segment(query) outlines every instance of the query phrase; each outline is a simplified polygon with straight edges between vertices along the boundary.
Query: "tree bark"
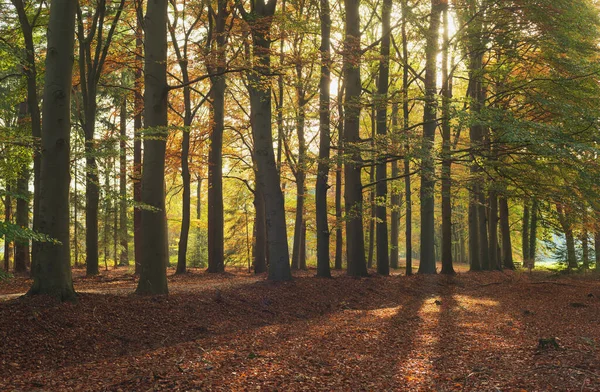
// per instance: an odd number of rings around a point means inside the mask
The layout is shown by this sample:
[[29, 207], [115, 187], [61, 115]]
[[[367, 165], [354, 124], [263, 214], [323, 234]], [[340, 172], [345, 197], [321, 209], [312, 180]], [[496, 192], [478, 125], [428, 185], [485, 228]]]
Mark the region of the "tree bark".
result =
[[251, 121], [257, 167], [257, 189], [262, 195], [264, 200], [269, 266], [269, 280], [278, 281], [288, 280], [292, 279], [289, 261], [289, 254], [283, 195], [280, 184], [280, 178], [276, 164], [273, 147], [270, 76], [271, 71], [270, 60], [270, 49], [271, 41], [269, 37], [269, 32], [271, 28], [271, 19], [275, 11], [276, 1], [272, 0], [267, 3], [262, 0], [257, 0], [254, 4], [252, 17], [246, 14], [245, 19], [249, 23], [251, 30], [255, 60], [252, 71], [248, 74], [248, 89], [250, 97], [251, 115]]
[[129, 240], [128, 231], [127, 208], [127, 154], [126, 150], [127, 134], [127, 98], [124, 96], [121, 103], [120, 120], [119, 165], [120, 170], [119, 179], [119, 241], [120, 247], [119, 266], [129, 266], [128, 247]]
[[166, 268], [168, 264], [167, 240], [165, 200], [165, 156], [168, 119], [167, 118], [167, 102], [168, 98], [167, 81], [167, 0], [148, 1], [144, 25], [145, 33], [145, 63], [144, 67], [145, 79], [145, 88], [144, 101], [146, 130], [151, 133], [153, 137], [144, 137], [142, 185], [142, 202], [152, 207], [152, 211], [145, 208], [142, 212], [141, 223], [142, 237], [141, 270], [139, 282], [136, 292], [145, 295], [168, 294]]
[[265, 212], [264, 199], [257, 189], [255, 190], [254, 199], [254, 204], [256, 213], [254, 229], [255, 237], [253, 253], [254, 259], [253, 266], [254, 264], [254, 272], [257, 274], [267, 272], [267, 238], [266, 227]]
[[334, 268], [341, 271], [343, 263], [343, 225], [342, 221], [343, 217], [342, 198], [342, 187], [343, 165], [344, 118], [343, 99], [343, 95], [345, 91], [345, 87], [343, 85], [338, 94], [337, 104], [339, 117], [338, 124], [338, 146], [336, 161], [336, 184], [335, 199], [336, 221], [336, 234], [335, 257], [335, 264]]
[[[212, 119], [212, 130], [210, 138], [208, 173], [208, 254], [209, 272], [221, 272], [225, 271], [224, 256], [224, 223], [222, 155], [223, 138], [224, 128], [226, 79], [224, 75], [211, 77]], [[210, 73], [223, 73], [226, 69], [226, 46], [227, 42], [226, 27], [228, 13], [226, 0], [219, 0], [217, 4], [217, 11], [213, 22], [216, 28], [216, 46], [213, 50], [213, 57], [217, 63], [208, 67]]]
[[[4, 271], [9, 272], [10, 267], [10, 263], [12, 251], [12, 240], [7, 232], [4, 236]], [[5, 208], [4, 211], [4, 221], [10, 223], [12, 220], [12, 206], [11, 187], [8, 183], [6, 186], [6, 193], [4, 201]]]
[[502, 239], [502, 260], [501, 264], [504, 268], [514, 270], [515, 268], [513, 260], [512, 251], [511, 235], [510, 231], [509, 214], [509, 209], [507, 200], [505, 196], [499, 196], [499, 203], [500, 223]]
[[[37, 71], [35, 59], [35, 48], [33, 38], [33, 32], [34, 26], [30, 22], [25, 9], [25, 4], [23, 0], [11, 0], [16, 9], [24, 41], [25, 49], [25, 58], [23, 70], [26, 77], [27, 87], [27, 103], [31, 120], [31, 132], [36, 144], [36, 148], [33, 154], [34, 191], [33, 196], [33, 231], [39, 231], [40, 172], [41, 168], [41, 155], [38, 144], [41, 139], [41, 119], [38, 101]], [[32, 274], [39, 245], [40, 243], [33, 241], [31, 250]]]
[[[16, 201], [16, 223], [19, 227], [29, 229], [29, 203], [30, 199], [29, 188], [29, 184], [30, 172], [28, 166], [21, 168], [17, 182], [17, 192], [18, 197]], [[15, 244], [14, 269], [15, 273], [25, 273], [27, 270], [27, 266], [30, 262], [29, 239], [16, 239]], [[27, 106], [27, 102], [22, 102], [19, 106], [19, 126], [22, 127], [24, 126], [23, 122], [28, 113]]]
[[321, 73], [319, 85], [319, 130], [320, 134], [319, 145], [319, 158], [317, 170], [316, 191], [315, 201], [316, 207], [317, 245], [317, 277], [331, 277], [330, 266], [329, 243], [330, 235], [328, 221], [328, 209], [327, 198], [328, 184], [330, 149], [331, 138], [330, 133], [330, 91], [330, 67], [331, 63], [330, 44], [331, 21], [329, 0], [320, 0], [320, 14], [321, 44], [320, 48], [321, 62]]
[[70, 105], [74, 48], [76, 2], [69, 0], [53, 0], [50, 6], [50, 16], [48, 24], [48, 32], [45, 81], [43, 105], [42, 150], [40, 182], [39, 231], [60, 242], [40, 242], [36, 256], [36, 265], [33, 271], [34, 281], [28, 295], [43, 294], [53, 296], [63, 300], [72, 300], [76, 298], [71, 276], [69, 227], [70, 143], [71, 117]]
[[561, 203], [557, 203], [556, 208], [558, 215], [559, 222], [561, 225], [566, 238], [567, 256], [567, 267], [569, 271], [578, 268], [578, 264], [576, 256], [575, 248], [575, 244], [572, 226], [570, 219], [568, 207], [564, 207]]
[[359, 144], [361, 140], [359, 130], [361, 105], [360, 101], [361, 89], [360, 66], [361, 60], [360, 33], [360, 0], [344, 0], [346, 13], [345, 24], [345, 33], [343, 67], [346, 89], [344, 105], [344, 146], [347, 157], [344, 164], [345, 184], [344, 197], [345, 197], [347, 252], [347, 273], [351, 276], [367, 276], [368, 274], [365, 256], [363, 221], [363, 200], [361, 176], [362, 162]]
[[420, 191], [421, 209], [421, 233], [419, 274], [436, 274], [436, 267], [434, 237], [435, 237], [434, 214], [435, 169], [432, 152], [436, 128], [437, 109], [436, 98], [437, 91], [436, 84], [437, 73], [436, 68], [436, 60], [439, 49], [438, 43], [440, 18], [442, 4], [440, 0], [432, 0], [430, 22], [429, 28], [426, 39], [425, 102], [423, 121], [423, 129], [421, 171], [421, 187]]
[[532, 202], [531, 213], [530, 233], [529, 238], [529, 254], [528, 258], [531, 268], [535, 268], [536, 247], [537, 241], [537, 221], [539, 212], [538, 209], [538, 201], [535, 197]]
[[406, 202], [405, 223], [405, 253], [406, 275], [412, 275], [412, 195], [410, 169], [410, 146], [411, 144], [409, 132], [409, 103], [408, 96], [409, 80], [408, 57], [407, 17], [408, 12], [408, 0], [403, 0], [401, 5], [402, 9], [401, 29], [402, 37], [403, 73], [402, 95], [403, 103], [403, 121], [404, 135], [406, 139], [404, 151], [405, 156], [404, 161], [405, 198]]
[[452, 98], [452, 79], [449, 73], [448, 59], [449, 55], [449, 30], [448, 5], [445, 4], [443, 10], [444, 31], [443, 36], [442, 73], [443, 77], [442, 96], [442, 159], [441, 182], [442, 212], [442, 246], [441, 257], [442, 265], [441, 274], [454, 275], [452, 248], [452, 209], [451, 186], [451, 166], [452, 162], [451, 149], [450, 102]]
[[[393, 183], [390, 196], [391, 202], [390, 236], [390, 267], [393, 269], [399, 269], [399, 240], [400, 218], [401, 196], [396, 184]], [[398, 112], [399, 110], [397, 102], [393, 102], [391, 115], [392, 119], [392, 134], [395, 136], [398, 132]], [[397, 160], [393, 160], [391, 166], [391, 174], [392, 178], [397, 178], [400, 174]]]
[[[380, 55], [381, 57], [379, 65], [377, 111], [377, 135], [384, 140], [387, 134], [387, 112], [388, 96], [389, 74], [389, 65], [391, 34], [390, 20], [391, 18], [392, 0], [384, 0], [382, 4], [382, 37], [380, 49]], [[387, 206], [387, 165], [384, 159], [376, 165], [376, 179], [377, 183], [376, 187], [377, 203], [376, 211], [377, 221], [376, 225], [377, 235], [377, 273], [385, 276], [389, 275], [389, 268], [390, 264], [389, 255]]]
[[523, 211], [522, 234], [522, 263], [523, 269], [529, 265], [529, 258], [530, 254], [529, 249], [529, 225], [530, 221], [529, 206], [528, 201], [525, 201]]
[[[136, 12], [138, 17], [136, 19], [136, 53], [135, 57], [134, 108], [135, 112], [134, 117], [134, 142], [133, 165], [133, 198], [135, 203], [141, 203], [142, 153], [142, 124], [144, 105], [142, 89], [143, 87], [143, 71], [142, 67], [143, 61], [143, 35], [140, 4], [136, 0]], [[134, 206], [134, 219], [133, 223], [134, 229], [134, 246], [135, 274], [141, 273], [142, 247], [141, 215], [142, 211], [138, 206]]]
[[490, 189], [489, 195], [490, 205], [489, 214], [490, 212], [489, 223], [489, 237], [490, 259], [490, 269], [496, 269], [501, 270], [502, 268], [498, 255], [497, 248], [498, 250], [498, 196], [496, 191]]

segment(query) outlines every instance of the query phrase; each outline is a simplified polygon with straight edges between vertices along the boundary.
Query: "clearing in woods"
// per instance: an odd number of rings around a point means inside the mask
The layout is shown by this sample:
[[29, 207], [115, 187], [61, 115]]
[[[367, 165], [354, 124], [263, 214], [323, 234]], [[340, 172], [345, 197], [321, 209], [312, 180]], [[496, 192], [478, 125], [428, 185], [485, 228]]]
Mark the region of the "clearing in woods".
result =
[[314, 278], [314, 271], [298, 272], [292, 282], [274, 284], [240, 270], [213, 276], [197, 269], [183, 276], [169, 276], [169, 297], [141, 297], [133, 294], [137, 278], [120, 269], [92, 278], [83, 278], [83, 271], [75, 271], [75, 287], [80, 294], [78, 303], [57, 303], [48, 299], [19, 297], [31, 284], [25, 277], [0, 282], [0, 390], [107, 391], [157, 390], [174, 391], [204, 390], [227, 391], [233, 390], [442, 391], [600, 391], [600, 282], [596, 275], [560, 276], [543, 273], [503, 272], [463, 273], [456, 276], [397, 276], [356, 279], [337, 274], [334, 279]]

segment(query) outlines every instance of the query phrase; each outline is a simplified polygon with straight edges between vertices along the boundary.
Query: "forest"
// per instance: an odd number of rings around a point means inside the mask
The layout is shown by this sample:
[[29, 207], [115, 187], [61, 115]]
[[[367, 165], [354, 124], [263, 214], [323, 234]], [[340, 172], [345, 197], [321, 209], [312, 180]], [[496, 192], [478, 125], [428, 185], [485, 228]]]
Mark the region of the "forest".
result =
[[600, 1], [589, 0], [0, 0], [0, 250], [0, 390], [70, 390], [111, 391], [147, 390], [534, 391], [600, 391]]

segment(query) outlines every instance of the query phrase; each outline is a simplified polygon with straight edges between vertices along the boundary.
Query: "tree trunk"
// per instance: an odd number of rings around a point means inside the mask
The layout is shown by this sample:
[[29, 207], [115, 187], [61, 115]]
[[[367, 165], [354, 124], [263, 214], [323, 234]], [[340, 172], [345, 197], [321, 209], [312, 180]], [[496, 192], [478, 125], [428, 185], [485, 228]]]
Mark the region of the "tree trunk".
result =
[[304, 92], [300, 86], [301, 80], [301, 67], [297, 65], [297, 77], [296, 86], [299, 107], [296, 128], [299, 146], [298, 159], [296, 169], [296, 186], [297, 190], [296, 205], [296, 213], [294, 229], [294, 239], [292, 255], [292, 269], [301, 269], [301, 254], [306, 252], [302, 248], [303, 229], [305, 226], [305, 209], [304, 205], [305, 203], [306, 155], [305, 124], [305, 103]]
[[127, 129], [126, 125], [127, 117], [127, 98], [123, 97], [121, 105], [120, 120], [120, 138], [119, 149], [120, 147], [119, 162], [120, 171], [119, 178], [119, 201], [119, 239], [120, 247], [119, 266], [129, 266], [128, 247], [129, 238], [128, 233], [127, 210], [127, 154], [126, 150], [127, 134]]
[[425, 92], [425, 103], [423, 119], [423, 135], [422, 146], [420, 203], [421, 207], [421, 222], [420, 263], [418, 273], [423, 274], [436, 274], [436, 268], [434, 236], [435, 236], [434, 217], [435, 169], [432, 152], [436, 128], [437, 111], [436, 96], [437, 92], [436, 83], [436, 60], [439, 49], [438, 45], [441, 4], [440, 0], [432, 0], [430, 22], [429, 28], [426, 39]]
[[600, 272], [600, 227], [598, 227], [598, 223], [597, 222], [595, 226], [594, 241], [595, 265], [595, 268], [596, 272]]
[[346, 14], [343, 68], [346, 87], [344, 107], [344, 146], [347, 157], [344, 164], [345, 190], [344, 194], [345, 200], [347, 249], [347, 273], [351, 276], [368, 276], [365, 256], [363, 225], [363, 200], [361, 176], [362, 159], [359, 147], [360, 137], [359, 133], [361, 105], [360, 101], [361, 89], [360, 66], [361, 60], [360, 33], [360, 0], [344, 0]]
[[527, 201], [525, 201], [523, 212], [522, 235], [522, 263], [523, 269], [529, 265], [529, 258], [530, 254], [529, 249], [529, 225], [530, 221], [529, 210], [529, 205]]
[[[29, 182], [30, 172], [28, 166], [21, 168], [17, 182], [17, 192], [18, 197], [16, 201], [16, 223], [19, 227], [29, 229], [29, 203], [30, 199], [29, 190]], [[14, 271], [17, 273], [25, 273], [27, 270], [27, 266], [30, 262], [29, 243], [29, 239], [16, 239], [15, 244]], [[19, 126], [24, 127], [23, 121], [27, 115], [27, 102], [22, 102], [19, 106]]]
[[[377, 133], [384, 141], [387, 134], [387, 114], [389, 75], [389, 64], [391, 33], [390, 21], [391, 17], [392, 0], [384, 0], [382, 4], [382, 37], [380, 51], [381, 58], [379, 65], [378, 81], [377, 118]], [[384, 159], [376, 165], [376, 179], [377, 183], [376, 187], [377, 201], [376, 213], [377, 219], [376, 227], [377, 231], [377, 270], [378, 274], [388, 276], [390, 263], [389, 257], [387, 205], [387, 165]]]
[[[142, 70], [143, 56], [143, 33], [140, 20], [141, 10], [137, 10], [138, 16], [136, 19], [136, 45], [135, 68], [135, 77], [134, 88], [135, 92], [134, 101], [134, 144], [133, 177], [133, 198], [135, 203], [141, 203], [142, 153], [142, 136], [141, 132], [142, 126], [142, 113], [144, 108], [144, 104], [142, 91], [143, 85], [143, 74]], [[135, 274], [141, 273], [142, 245], [141, 216], [142, 210], [136, 206], [134, 208], [134, 246]]]
[[[26, 77], [27, 85], [27, 103], [30, 115], [32, 136], [36, 141], [36, 146], [39, 147], [38, 143], [41, 138], [41, 119], [38, 99], [37, 72], [35, 58], [35, 48], [33, 38], [33, 27], [29, 21], [23, 0], [11, 0], [16, 9], [24, 41], [25, 49], [25, 59], [23, 71]], [[40, 176], [41, 164], [41, 156], [40, 151], [36, 148], [33, 154], [34, 189], [33, 200], [33, 230], [38, 232], [39, 224]], [[32, 266], [35, 262], [39, 242], [32, 242], [31, 256]], [[33, 273], [33, 267], [31, 272]]]
[[343, 103], [342, 99], [345, 89], [343, 86], [338, 93], [338, 111], [339, 115], [338, 126], [338, 146], [336, 161], [336, 189], [335, 198], [336, 220], [336, 234], [335, 257], [335, 270], [342, 270], [343, 258], [343, 228], [342, 187], [343, 165], [344, 116]]
[[[9, 273], [10, 266], [10, 262], [12, 251], [12, 240], [7, 232], [4, 236], [4, 270]], [[4, 221], [10, 223], [11, 223], [12, 219], [12, 206], [11, 187], [8, 183], [6, 186], [6, 193], [4, 201], [5, 206], [4, 215]]]
[[442, 212], [442, 247], [441, 256], [442, 266], [441, 273], [451, 275], [456, 274], [453, 267], [452, 248], [452, 209], [451, 186], [451, 162], [452, 164], [451, 148], [450, 102], [452, 98], [452, 79], [449, 74], [448, 60], [449, 54], [449, 31], [448, 8], [447, 3], [443, 9], [444, 33], [443, 39], [442, 70], [443, 79], [442, 94], [442, 159], [441, 182]]
[[501, 270], [502, 268], [498, 255], [497, 248], [498, 250], [498, 196], [496, 191], [490, 189], [489, 196], [490, 204], [489, 233], [490, 262], [490, 269], [496, 269]]
[[[187, 267], [187, 253], [191, 215], [191, 177], [189, 167], [189, 158], [190, 136], [192, 120], [191, 97], [191, 90], [189, 86], [184, 86], [184, 128], [182, 136], [181, 155], [181, 171], [183, 191], [182, 198], [182, 220], [180, 230], [180, 235], [178, 245], [178, 258], [176, 270], [176, 274], [182, 274], [186, 273]], [[187, 71], [187, 62], [181, 61], [180, 65], [184, 83], [189, 83], [189, 79]]]
[[[224, 256], [224, 223], [222, 153], [224, 126], [226, 81], [225, 76], [213, 76], [211, 80], [212, 87], [211, 92], [212, 104], [211, 108], [212, 118], [212, 130], [210, 138], [208, 173], [208, 254], [209, 272], [221, 272], [225, 271]], [[226, 65], [226, 45], [227, 41], [226, 26], [228, 13], [226, 0], [219, 0], [217, 6], [218, 7], [214, 22], [216, 29], [216, 47], [214, 55], [216, 62], [216, 67], [208, 67], [210, 73], [224, 73]]]
[[321, 56], [321, 73], [319, 87], [319, 130], [320, 134], [319, 147], [319, 157], [317, 170], [316, 191], [315, 201], [316, 207], [317, 245], [317, 277], [331, 277], [330, 267], [329, 244], [330, 235], [328, 221], [328, 211], [327, 198], [328, 184], [330, 149], [331, 138], [330, 133], [330, 91], [330, 66], [331, 62], [330, 47], [330, 28], [331, 21], [329, 0], [320, 0], [320, 14], [321, 42], [320, 52]]
[[53, 0], [50, 6], [50, 16], [48, 24], [48, 35], [43, 106], [42, 147], [40, 182], [39, 231], [60, 242], [40, 242], [36, 256], [36, 265], [33, 272], [34, 280], [28, 294], [44, 294], [53, 296], [63, 300], [73, 300], [76, 296], [72, 282], [70, 260], [69, 218], [70, 152], [69, 146], [71, 126], [70, 118], [71, 114], [70, 105], [74, 48], [76, 2], [68, 0]]
[[[393, 269], [399, 269], [399, 240], [400, 218], [401, 195], [396, 184], [393, 183], [391, 191], [391, 210], [390, 235], [391, 239], [390, 244], [390, 267]], [[398, 130], [398, 105], [396, 101], [392, 105], [392, 133], [397, 136]], [[392, 178], [396, 178], [400, 175], [397, 160], [393, 160], [391, 166], [391, 174]]]
[[567, 266], [568, 270], [577, 269], [578, 265], [575, 249], [575, 244], [572, 226], [570, 219], [568, 207], [564, 207], [561, 203], [556, 203], [556, 208], [558, 215], [559, 223], [560, 223], [565, 234], [567, 251]]
[[512, 248], [510, 228], [509, 217], [509, 211], [508, 204], [507, 200], [505, 196], [500, 196], [499, 201], [500, 225], [501, 229], [502, 241], [502, 260], [501, 264], [503, 268], [514, 270], [515, 268], [512, 255]]
[[271, 69], [270, 62], [270, 48], [271, 42], [268, 34], [271, 27], [271, 18], [275, 10], [276, 4], [274, 0], [265, 4], [262, 0], [258, 0], [254, 5], [251, 19], [247, 14], [246, 18], [251, 28], [255, 60], [252, 72], [248, 74], [248, 89], [250, 97], [252, 131], [253, 135], [257, 170], [257, 189], [262, 195], [264, 200], [269, 266], [269, 280], [278, 281], [288, 280], [292, 279], [290, 267], [283, 194], [280, 185], [280, 178], [276, 164], [273, 147], [270, 78]]
[[265, 212], [264, 199], [257, 189], [254, 195], [254, 204], [256, 213], [254, 229], [255, 233], [254, 237], [255, 237], [253, 253], [254, 259], [253, 265], [255, 274], [263, 273], [267, 271], [267, 240], [266, 227]]
[[142, 185], [142, 202], [151, 206], [152, 210], [142, 209], [141, 225], [142, 235], [141, 272], [136, 293], [154, 295], [168, 293], [166, 274], [166, 268], [168, 263], [166, 219], [165, 200], [165, 156], [168, 119], [167, 118], [167, 102], [168, 98], [167, 81], [167, 0], [156, 0], [148, 2], [145, 20], [145, 63], [144, 67], [145, 79], [145, 89], [144, 100], [146, 129], [154, 136], [144, 139]]
[[535, 268], [536, 247], [537, 241], [537, 221], [539, 212], [538, 209], [538, 201], [534, 197], [531, 209], [531, 221], [530, 226], [529, 245], [528, 250], [529, 248], [529, 255], [528, 260], [530, 264], [531, 268]]
[[90, 85], [88, 99], [91, 99], [89, 106], [85, 111], [84, 133], [85, 137], [86, 173], [86, 204], [85, 208], [86, 224], [86, 275], [90, 276], [99, 274], [99, 251], [98, 214], [100, 193], [99, 186], [98, 168], [94, 154], [97, 153], [94, 141], [96, 109], [96, 92], [94, 87]]
[[406, 275], [412, 275], [412, 195], [410, 169], [410, 146], [411, 144], [409, 132], [409, 107], [408, 92], [409, 84], [408, 53], [407, 22], [408, 4], [408, 0], [402, 0], [402, 16], [401, 25], [402, 41], [403, 63], [403, 82], [402, 86], [403, 112], [403, 125], [404, 135], [406, 139], [404, 151], [405, 156], [404, 161], [405, 198], [406, 202], [405, 225], [405, 251]]
[[[368, 228], [368, 256], [367, 267], [370, 269], [373, 265], [375, 242], [375, 233], [376, 211], [376, 189], [371, 188], [369, 194], [370, 218]], [[375, 152], [377, 148], [375, 143], [376, 133], [376, 123], [375, 108], [373, 104], [371, 112], [371, 150]], [[375, 171], [376, 171], [374, 163], [376, 158], [374, 153], [374, 157], [372, 166], [370, 168], [369, 183], [372, 184], [375, 182]]]

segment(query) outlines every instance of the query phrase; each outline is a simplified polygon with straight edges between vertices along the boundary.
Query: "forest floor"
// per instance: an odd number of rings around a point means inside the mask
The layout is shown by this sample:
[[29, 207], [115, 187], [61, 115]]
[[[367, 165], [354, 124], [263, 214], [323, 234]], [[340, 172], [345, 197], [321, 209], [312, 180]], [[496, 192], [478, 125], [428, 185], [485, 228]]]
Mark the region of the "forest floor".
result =
[[[314, 271], [296, 272], [294, 281], [276, 284], [238, 269], [214, 276], [197, 269], [183, 276], [169, 276], [170, 296], [144, 298], [133, 294], [137, 279], [122, 268], [85, 279], [83, 270], [74, 272], [74, 285], [80, 296], [76, 303], [59, 303], [47, 298], [20, 297], [32, 282], [23, 276], [0, 282], [0, 391], [226, 391], [243, 390], [292, 391], [600, 391], [600, 277], [591, 274], [570, 276], [547, 273], [510, 272], [462, 273], [456, 276], [394, 276], [356, 279], [336, 273], [334, 279], [314, 278]], [[540, 339], [556, 338], [557, 347], [550, 343], [541, 348]]]

